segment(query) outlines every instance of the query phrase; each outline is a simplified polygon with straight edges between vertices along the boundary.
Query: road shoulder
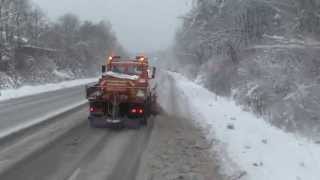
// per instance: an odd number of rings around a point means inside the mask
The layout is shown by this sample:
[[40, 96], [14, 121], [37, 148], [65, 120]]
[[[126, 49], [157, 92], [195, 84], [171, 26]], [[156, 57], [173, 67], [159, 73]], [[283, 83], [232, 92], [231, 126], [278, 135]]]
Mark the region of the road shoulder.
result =
[[200, 129], [195, 127], [189, 120], [173, 117], [166, 115], [156, 117], [154, 124], [154, 129], [150, 138], [149, 144], [141, 160], [141, 164], [139, 170], [138, 175], [136, 179], [143, 180], [173, 180], [177, 179], [194, 180], [218, 180], [222, 179], [218, 174], [219, 167], [214, 163], [214, 159], [210, 153], [211, 143], [208, 142]]

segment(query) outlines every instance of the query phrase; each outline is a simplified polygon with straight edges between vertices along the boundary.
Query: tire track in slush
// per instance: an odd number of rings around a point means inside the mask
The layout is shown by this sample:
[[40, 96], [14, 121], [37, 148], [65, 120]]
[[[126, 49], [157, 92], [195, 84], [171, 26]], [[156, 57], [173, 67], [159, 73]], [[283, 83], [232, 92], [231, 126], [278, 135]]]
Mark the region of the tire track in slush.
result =
[[128, 179], [136, 180], [136, 177], [139, 170], [141, 158], [149, 142], [153, 128], [154, 122], [154, 118], [151, 118], [153, 119], [149, 121], [149, 125], [146, 130], [142, 133], [137, 133], [135, 137], [134, 136], [128, 145], [128, 146], [123, 153], [122, 157], [118, 162], [118, 163], [113, 170], [113, 173], [106, 179], [111, 180], [130, 180]]
[[86, 179], [103, 180], [108, 179], [112, 180], [116, 179], [122, 180], [135, 179], [140, 162], [140, 158], [146, 147], [153, 128], [152, 119], [149, 126], [136, 130], [119, 130], [91, 129], [86, 122], [73, 129], [40, 151], [11, 169], [5, 173], [1, 175], [0, 180], [33, 180], [37, 179], [56, 180], [79, 180]]
[[84, 161], [82, 165], [77, 168], [73, 173], [68, 180], [85, 180], [89, 179], [100, 180], [132, 180], [136, 179], [136, 175], [140, 164], [140, 160], [143, 153], [148, 143], [151, 133], [153, 129], [153, 118], [150, 122], [148, 127], [144, 127], [138, 130], [124, 130], [120, 132], [116, 132], [112, 138], [108, 142], [104, 147], [95, 157], [91, 157], [90, 161]]
[[98, 130], [94, 130], [89, 128], [87, 123], [84, 123], [73, 129], [37, 153], [29, 157], [1, 175], [0, 180], [34, 180], [39, 179], [54, 180], [65, 179], [74, 171], [81, 160], [89, 154], [95, 151], [94, 149], [102, 142], [106, 141], [107, 137], [110, 132], [106, 131]]

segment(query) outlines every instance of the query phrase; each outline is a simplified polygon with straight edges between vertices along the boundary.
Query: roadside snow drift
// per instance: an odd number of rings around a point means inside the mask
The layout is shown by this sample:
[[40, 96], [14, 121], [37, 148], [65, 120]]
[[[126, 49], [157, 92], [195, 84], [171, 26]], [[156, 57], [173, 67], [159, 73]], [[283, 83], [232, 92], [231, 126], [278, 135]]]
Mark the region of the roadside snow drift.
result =
[[[300, 137], [285, 132], [272, 126], [262, 119], [257, 118], [253, 114], [244, 111], [233, 102], [233, 101], [218, 97], [213, 93], [198, 85], [175, 73], [168, 73], [161, 77], [166, 79], [167, 83], [163, 83], [161, 89], [170, 88], [174, 88], [176, 93], [174, 99], [170, 101], [166, 98], [164, 91], [159, 92], [160, 96], [160, 102], [167, 112], [177, 113], [185, 118], [192, 118], [196, 125], [201, 126], [206, 133], [208, 140], [213, 142], [212, 152], [218, 156], [218, 160], [222, 165], [223, 173], [231, 179], [264, 180], [320, 180], [320, 145], [314, 143]], [[177, 106], [173, 112], [173, 106]]]
[[90, 83], [96, 82], [98, 78], [92, 78], [88, 79], [82, 79], [70, 81], [60, 82], [62, 83], [50, 84], [34, 86], [24, 86], [20, 88], [16, 89], [10, 89], [0, 90], [0, 101], [8, 100], [9, 99], [16, 98], [33, 95], [46, 92], [54, 91], [66, 88], [69, 88], [77, 86], [84, 85]]

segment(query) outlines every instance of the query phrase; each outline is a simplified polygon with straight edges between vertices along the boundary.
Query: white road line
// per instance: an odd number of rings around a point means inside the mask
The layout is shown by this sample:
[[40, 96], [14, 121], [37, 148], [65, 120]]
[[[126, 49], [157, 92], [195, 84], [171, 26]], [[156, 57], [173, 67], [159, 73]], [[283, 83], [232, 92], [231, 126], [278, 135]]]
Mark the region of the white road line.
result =
[[78, 167], [68, 179], [69, 180], [76, 180], [79, 175], [81, 171], [80, 167], [79, 169]]
[[59, 115], [69, 111], [87, 103], [87, 101], [85, 100], [80, 102], [60, 109], [53, 112], [49, 113], [46, 115], [40, 118], [34, 120], [27, 123], [22, 124], [10, 129], [6, 130], [5, 131], [0, 133], [0, 140], [6, 137], [11, 135], [28, 128], [36, 125], [47, 120], [51, 119], [51, 118]]
[[43, 93], [56, 91], [71, 88], [88, 84], [93, 83], [97, 81], [99, 77], [95, 78], [83, 79], [81, 79], [69, 81], [65, 81], [58, 83], [54, 83], [41, 85], [35, 86], [23, 86], [17, 89], [0, 89], [1, 94], [0, 95], [0, 101], [4, 101], [12, 99], [23, 98], [21, 97], [26, 97]]

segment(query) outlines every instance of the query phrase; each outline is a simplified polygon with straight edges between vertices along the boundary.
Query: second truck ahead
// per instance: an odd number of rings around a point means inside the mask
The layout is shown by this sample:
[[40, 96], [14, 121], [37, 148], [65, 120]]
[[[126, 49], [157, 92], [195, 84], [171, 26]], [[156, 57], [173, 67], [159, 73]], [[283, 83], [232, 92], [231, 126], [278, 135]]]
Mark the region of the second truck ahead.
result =
[[156, 113], [157, 109], [156, 100], [156, 87], [152, 81], [155, 78], [156, 68], [150, 68], [148, 58], [142, 56], [138, 56], [134, 59], [122, 59], [118, 56], [109, 56], [106, 65], [102, 65], [102, 76], [96, 84], [87, 87], [86, 91], [90, 106], [89, 122], [92, 127], [111, 127], [116, 126], [139, 127], [148, 123], [148, 119], [150, 115]]

